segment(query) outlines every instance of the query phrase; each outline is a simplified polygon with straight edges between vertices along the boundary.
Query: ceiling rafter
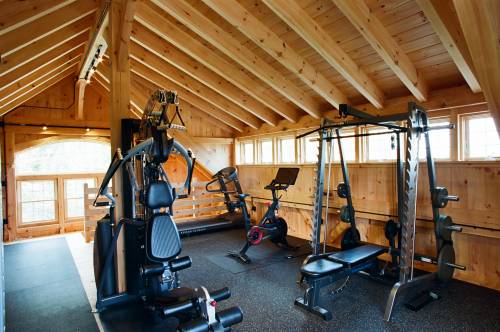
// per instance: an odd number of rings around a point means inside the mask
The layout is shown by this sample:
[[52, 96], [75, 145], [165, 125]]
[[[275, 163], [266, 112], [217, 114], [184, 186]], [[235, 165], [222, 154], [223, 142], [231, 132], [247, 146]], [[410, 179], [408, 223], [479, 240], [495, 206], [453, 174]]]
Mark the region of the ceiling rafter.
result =
[[52, 50], [74, 38], [80, 38], [84, 43], [87, 39], [87, 35], [86, 35], [92, 24], [92, 15], [87, 15], [87, 16], [68, 26], [42, 38], [29, 44], [13, 53], [5, 57], [1, 57], [0, 70], [4, 75], [32, 60], [35, 58], [47, 53]]
[[500, 6], [500, 2], [496, 0], [470, 1], [460, 0], [453, 0], [457, 15], [473, 60], [475, 69], [490, 111], [495, 121], [497, 131], [500, 135], [500, 55], [499, 49], [500, 35], [500, 25], [499, 20]]
[[4, 34], [27, 24], [41, 17], [59, 9], [75, 1], [76, 0], [67, 0], [63, 1], [59, 0], [46, 0], [42, 1], [36, 0], [26, 0], [24, 1], [19, 1], [14, 5], [8, 1], [0, 1], [0, 13], [2, 13], [0, 20], [0, 35]]
[[27, 25], [11, 31], [0, 36], [0, 54], [4, 57], [20, 49], [29, 44], [53, 33], [63, 28], [96, 11], [96, 3], [92, 1], [79, 0], [71, 4], [41, 17]]
[[378, 108], [383, 108], [384, 94], [380, 89], [366, 74], [335, 42], [308, 14], [305, 10], [301, 8], [297, 2], [285, 0], [262, 0], [265, 4], [315, 50], [352, 85], [367, 99]]
[[167, 41], [171, 43], [193, 58], [238, 87], [276, 112], [291, 122], [296, 122], [300, 115], [299, 110], [283, 101], [265, 87], [257, 83], [254, 78], [241, 72], [240, 68], [230, 63], [223, 58], [212, 52], [207, 52], [205, 45], [195, 39], [168, 20], [154, 9], [149, 6], [144, 4], [139, 4], [135, 19], [140, 23]]
[[241, 121], [222, 111], [212, 105], [203, 99], [171, 81], [163, 76], [158, 74], [152, 70], [142, 65], [131, 61], [131, 72], [143, 78], [161, 88], [174, 90], [178, 92], [180, 98], [216, 117], [228, 125], [241, 132], [243, 131], [244, 125]]
[[175, 47], [170, 45], [161, 38], [140, 24], [135, 24], [132, 33], [131, 39], [135, 42], [131, 44], [131, 53], [142, 56], [141, 50], [145, 50], [156, 55], [173, 66], [181, 70], [188, 75], [221, 94], [233, 102], [272, 126], [276, 126], [281, 117], [270, 109], [231, 83]]
[[46, 80], [42, 82], [35, 84], [29, 89], [25, 91], [14, 99], [0, 106], [0, 116], [3, 116], [10, 111], [19, 106], [23, 104], [32, 98], [43, 92], [49, 88], [63, 79], [73, 74], [76, 67], [76, 62], [75, 64], [56, 74], [51, 76]]
[[170, 15], [174, 17], [199, 36], [214, 46], [220, 51], [246, 69], [304, 111], [315, 118], [321, 117], [321, 105], [313, 97], [309, 96], [287, 79], [264, 59], [261, 58], [244, 46], [236, 39], [218, 26], [201, 13], [194, 7], [183, 1], [171, 0], [151, 0], [157, 5]]
[[[235, 117], [238, 118], [247, 125], [255, 129], [259, 127], [262, 123], [259, 119], [254, 116], [230, 101], [223, 96], [212, 90], [189, 76], [184, 74], [178, 69], [163, 61], [162, 59], [151, 53], [148, 54], [143, 52], [141, 57], [135, 55], [132, 51], [130, 57], [134, 60], [148, 67], [158, 73], [190, 91], [194, 94], [205, 100], [214, 106]], [[136, 47], [141, 47], [136, 45]]]
[[384, 26], [366, 5], [364, 1], [355, 1], [333, 0], [334, 3], [378, 54], [416, 98], [420, 101], [426, 101], [428, 90], [424, 77], [417, 70], [408, 56], [398, 44]]
[[76, 59], [77, 61], [80, 57], [80, 54], [79, 54], [69, 59], [62, 57], [52, 63], [51, 66], [42, 67], [20, 80], [15, 84], [8, 87], [0, 92], [0, 102], [1, 102], [13, 95], [18, 91], [30, 85], [34, 82], [41, 78], [45, 77], [50, 74], [57, 70], [70, 64], [74, 64]]
[[313, 90], [320, 95], [333, 106], [337, 108], [339, 104], [348, 103], [347, 97], [333, 84], [329, 81], [320, 73], [304, 58], [292, 49], [289, 45], [242, 6], [236, 0], [203, 0], [203, 2], [225, 19], [241, 32], [275, 59], [298, 77]]
[[52, 63], [64, 57], [69, 60], [83, 53], [83, 48], [84, 42], [78, 43], [78, 39], [74, 39], [58, 47], [43, 55], [32, 60], [24, 65], [9, 73], [0, 77], [0, 92], [11, 85], [16, 83], [20, 80], [38, 70], [52, 65]]
[[473, 92], [481, 92], [481, 87], [476, 76], [472, 58], [469, 51], [455, 11], [452, 0], [416, 0], [418, 4], [431, 24], [434, 30], [440, 39], [442, 43], [457, 66], [463, 77]]

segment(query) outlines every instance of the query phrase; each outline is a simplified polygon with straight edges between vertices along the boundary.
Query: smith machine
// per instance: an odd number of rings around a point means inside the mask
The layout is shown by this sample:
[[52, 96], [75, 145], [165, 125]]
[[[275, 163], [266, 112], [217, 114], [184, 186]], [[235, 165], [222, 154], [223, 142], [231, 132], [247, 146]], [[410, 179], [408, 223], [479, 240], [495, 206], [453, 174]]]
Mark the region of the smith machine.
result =
[[[299, 136], [298, 138], [319, 132], [319, 150], [314, 195], [312, 242], [312, 254], [307, 257], [301, 268], [301, 281], [305, 281], [308, 287], [303, 297], [296, 298], [295, 304], [327, 320], [332, 318], [331, 312], [319, 305], [321, 288], [339, 285], [331, 294], [336, 294], [345, 287], [350, 275], [359, 272], [377, 279], [392, 277], [397, 280], [391, 290], [387, 302], [384, 319], [389, 322], [395, 305], [401, 301], [412, 309], [417, 310], [439, 296], [433, 292], [436, 286], [451, 279], [455, 268], [465, 270], [464, 266], [455, 264], [455, 254], [451, 235], [453, 231], [461, 231], [461, 227], [454, 225], [451, 218], [441, 213], [440, 209], [446, 207], [448, 201], [458, 201], [458, 197], [448, 195], [447, 189], [436, 185], [435, 165], [431, 152], [429, 134], [431, 130], [453, 129], [454, 125], [447, 125], [430, 127], [426, 111], [414, 103], [409, 103], [407, 113], [376, 117], [346, 105], [340, 105], [340, 118], [351, 116], [357, 120], [336, 123], [324, 118], [320, 128]], [[353, 205], [347, 166], [342, 149], [342, 138], [386, 134], [395, 135], [393, 142], [397, 151], [396, 169], [398, 222], [389, 221], [386, 225], [385, 232], [390, 245], [386, 247], [361, 243], [359, 232], [356, 228], [355, 211]], [[416, 205], [419, 161], [418, 157], [419, 141], [422, 135], [425, 139], [427, 168], [432, 202], [433, 222], [436, 241], [436, 258], [415, 253]], [[336, 139], [338, 144], [343, 180], [337, 187], [337, 194], [348, 202], [340, 208], [340, 219], [351, 226], [342, 238], [342, 251], [334, 253], [326, 253], [326, 244], [321, 248], [320, 238], [322, 223], [326, 234], [328, 224], [330, 183], [331, 177], [331, 160], [333, 153], [333, 143]], [[373, 133], [364, 133], [342, 136], [341, 129], [358, 126], [374, 125], [386, 127], [388, 131]], [[415, 272], [414, 260], [437, 265], [437, 272], [431, 273]], [[391, 269], [386, 271], [387, 264], [383, 264], [377, 257], [388, 252], [392, 258]], [[323, 202], [326, 166], [328, 166], [325, 219], [323, 219]], [[401, 140], [406, 133], [406, 155], [403, 163]]]

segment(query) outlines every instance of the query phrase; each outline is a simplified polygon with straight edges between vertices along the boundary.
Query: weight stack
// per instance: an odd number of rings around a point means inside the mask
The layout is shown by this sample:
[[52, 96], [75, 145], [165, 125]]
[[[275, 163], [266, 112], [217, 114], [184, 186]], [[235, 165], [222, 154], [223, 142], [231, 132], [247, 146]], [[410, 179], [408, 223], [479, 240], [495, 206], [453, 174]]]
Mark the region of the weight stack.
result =
[[100, 278], [105, 278], [103, 285], [102, 293], [105, 298], [113, 295], [116, 293], [116, 285], [115, 276], [114, 261], [104, 272], [104, 263], [108, 254], [110, 246], [112, 242], [113, 235], [112, 228], [109, 217], [109, 214], [97, 222], [94, 238], [94, 272], [96, 283], [98, 286]]

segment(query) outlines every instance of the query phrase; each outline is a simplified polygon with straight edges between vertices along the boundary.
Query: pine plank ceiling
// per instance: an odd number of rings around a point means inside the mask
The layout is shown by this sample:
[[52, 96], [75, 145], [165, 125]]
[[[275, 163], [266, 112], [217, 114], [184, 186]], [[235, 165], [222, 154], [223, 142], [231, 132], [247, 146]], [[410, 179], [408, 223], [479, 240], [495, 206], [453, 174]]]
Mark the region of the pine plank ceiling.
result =
[[[139, 116], [144, 103], [144, 86], [149, 85], [178, 91], [182, 101], [239, 132], [245, 127], [258, 128], [264, 123], [275, 127], [281, 119], [296, 122], [303, 114], [318, 118], [341, 103], [357, 105], [368, 103], [382, 110], [387, 100], [403, 96], [411, 96], [423, 102], [432, 91], [466, 84], [473, 92], [481, 91], [452, 0], [296, 0], [167, 0], [131, 1], [134, 9], [130, 36], [131, 110]], [[7, 113], [66, 77], [78, 75], [100, 13], [105, 7], [105, 0], [37, 0], [9, 1], [0, 2], [0, 116]], [[92, 77], [92, 81], [104, 95], [110, 92], [110, 64], [107, 56]]]

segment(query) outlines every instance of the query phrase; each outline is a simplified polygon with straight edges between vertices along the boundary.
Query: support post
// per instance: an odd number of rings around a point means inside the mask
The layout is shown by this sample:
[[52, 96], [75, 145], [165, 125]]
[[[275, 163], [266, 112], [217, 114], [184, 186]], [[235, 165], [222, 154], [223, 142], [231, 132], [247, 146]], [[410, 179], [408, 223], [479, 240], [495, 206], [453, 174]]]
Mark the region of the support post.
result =
[[[111, 69], [110, 92], [110, 112], [111, 140], [112, 152], [121, 147], [122, 129], [122, 119], [127, 116], [130, 105], [130, 67], [128, 53], [128, 43], [123, 47], [121, 36], [122, 22], [127, 1], [123, 0], [114, 0], [111, 4], [111, 9], [109, 12], [109, 34], [111, 47], [110, 51]], [[117, 273], [117, 291], [122, 292], [126, 290], [125, 269], [125, 248], [123, 232], [121, 232], [117, 245], [116, 261]], [[113, 193], [116, 199], [116, 220], [120, 220], [123, 216], [122, 177], [123, 179], [122, 169], [115, 173], [113, 180]], [[118, 50], [125, 48], [126, 52], [121, 52]]]
[[86, 84], [86, 81], [83, 79], [78, 79], [75, 84], [75, 94], [74, 92], [75, 100], [75, 120], [83, 120], [84, 116], [84, 96]]

